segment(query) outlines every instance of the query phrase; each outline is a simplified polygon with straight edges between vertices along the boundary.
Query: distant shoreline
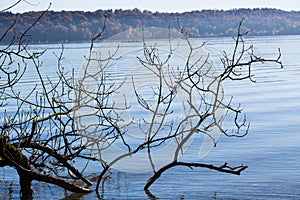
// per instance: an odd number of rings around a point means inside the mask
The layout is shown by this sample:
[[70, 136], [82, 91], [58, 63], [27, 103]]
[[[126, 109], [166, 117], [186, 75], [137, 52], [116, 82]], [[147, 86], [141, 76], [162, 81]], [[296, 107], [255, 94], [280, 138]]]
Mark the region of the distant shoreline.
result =
[[[91, 41], [90, 38], [101, 31], [105, 23], [105, 31], [103, 39], [108, 38], [118, 33], [125, 31], [143, 27], [160, 27], [174, 29], [178, 29], [178, 26], [182, 26], [187, 34], [192, 38], [223, 37], [231, 37], [236, 35], [239, 22], [244, 19], [242, 31], [248, 31], [250, 36], [296, 35], [300, 35], [300, 12], [296, 11], [286, 11], [274, 9], [248, 9], [218, 10], [209, 10], [195, 11], [180, 13], [162, 13], [146, 11], [142, 11], [138, 9], [128, 10], [116, 9], [118, 10], [98, 10], [93, 12], [71, 11], [64, 11], [60, 12], [48, 11], [35, 25], [27, 34], [26, 38], [34, 44], [77, 43], [85, 43]], [[0, 35], [1, 37], [17, 18], [16, 23], [8, 32], [2, 40], [0, 44], [5, 44], [10, 43], [15, 33], [17, 38], [40, 16], [42, 12], [27, 12], [17, 15], [10, 12], [0, 13]]]

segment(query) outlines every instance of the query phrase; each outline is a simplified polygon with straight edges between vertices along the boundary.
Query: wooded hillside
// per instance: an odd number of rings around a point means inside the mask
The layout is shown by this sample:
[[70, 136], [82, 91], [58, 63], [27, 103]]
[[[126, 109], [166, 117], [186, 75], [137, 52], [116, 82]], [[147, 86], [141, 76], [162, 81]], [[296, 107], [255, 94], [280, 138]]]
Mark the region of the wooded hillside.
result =
[[[28, 34], [32, 42], [75, 42], [90, 41], [91, 37], [102, 29], [105, 16], [107, 16], [106, 26], [104, 38], [106, 38], [117, 33], [135, 28], [146, 27], [151, 27], [178, 28], [178, 19], [180, 23], [192, 37], [223, 36], [230, 36], [235, 35], [240, 20], [244, 18], [244, 27], [249, 30], [249, 35], [277, 35], [300, 34], [300, 12], [290, 12], [273, 9], [240, 9], [224, 11], [222, 10], [206, 10], [181, 13], [162, 13], [146, 11], [142, 11], [137, 8], [132, 10], [100, 10], [93, 12], [69, 11], [56, 12], [50, 11], [45, 14], [36, 25], [32, 28]], [[14, 26], [1, 42], [9, 42], [15, 33], [20, 33], [30, 26], [43, 12], [29, 12], [21, 14], [15, 14], [8, 12], [0, 14], [0, 36], [17, 20]]]

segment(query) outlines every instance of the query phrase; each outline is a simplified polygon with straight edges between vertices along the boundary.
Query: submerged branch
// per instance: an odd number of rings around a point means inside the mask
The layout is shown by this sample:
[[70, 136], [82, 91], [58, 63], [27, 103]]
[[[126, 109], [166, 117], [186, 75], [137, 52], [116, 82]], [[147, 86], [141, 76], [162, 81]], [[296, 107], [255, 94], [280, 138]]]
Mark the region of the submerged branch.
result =
[[185, 166], [190, 168], [197, 167], [205, 168], [218, 171], [220, 172], [233, 174], [238, 175], [240, 175], [241, 172], [247, 168], [248, 168], [248, 166], [240, 165], [241, 166], [232, 167], [227, 165], [227, 163], [224, 164], [220, 166], [217, 166], [209, 164], [188, 162], [179, 162], [175, 160], [167, 165], [166, 165], [158, 170], [151, 178], [149, 178], [145, 186], [143, 187], [147, 194], [149, 192], [149, 188], [164, 172], [173, 167], [178, 166]]

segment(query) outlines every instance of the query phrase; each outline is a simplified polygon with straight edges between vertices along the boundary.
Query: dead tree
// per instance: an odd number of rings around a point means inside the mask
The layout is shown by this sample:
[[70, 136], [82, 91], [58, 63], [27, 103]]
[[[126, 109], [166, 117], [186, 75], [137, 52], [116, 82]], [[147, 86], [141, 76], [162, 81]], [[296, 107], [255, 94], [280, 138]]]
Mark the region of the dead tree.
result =
[[[11, 167], [15, 169], [19, 176], [21, 189], [20, 194], [21, 199], [33, 199], [33, 195], [32, 181], [38, 181], [56, 185], [70, 191], [80, 193], [87, 193], [93, 191], [89, 187], [93, 184], [84, 174], [84, 169], [79, 169], [76, 165], [75, 160], [88, 164], [88, 162], [98, 160], [90, 154], [82, 140], [81, 136], [75, 128], [74, 123], [74, 111], [77, 109], [75, 101], [75, 95], [76, 87], [74, 75], [64, 71], [62, 66], [63, 54], [63, 47], [60, 55], [56, 55], [57, 63], [57, 79], [51, 80], [44, 76], [41, 71], [43, 67], [43, 56], [46, 50], [42, 51], [32, 51], [29, 47], [31, 40], [31, 36], [27, 34], [47, 12], [49, 7], [26, 30], [19, 33], [15, 26], [18, 20], [18, 16], [13, 24], [0, 36], [0, 42], [6, 37], [11, 37], [10, 42], [0, 49], [0, 107], [1, 111], [0, 120], [0, 167]], [[35, 73], [38, 78], [38, 82], [29, 90], [22, 91], [22, 79], [29, 69]], [[91, 49], [95, 40], [102, 35], [102, 31], [92, 39]], [[8, 8], [0, 12], [4, 12], [10, 8]]]
[[[73, 192], [85, 193], [93, 191], [89, 187], [93, 184], [86, 176], [84, 169], [80, 170], [73, 161], [79, 158], [81, 162], [99, 161], [101, 173], [97, 181], [96, 190], [100, 198], [99, 189], [108, 171], [119, 163], [142, 152], [153, 175], [146, 184], [144, 190], [149, 192], [149, 187], [167, 170], [175, 166], [202, 167], [227, 173], [240, 174], [247, 166], [230, 167], [227, 163], [217, 166], [196, 162], [185, 162], [179, 159], [193, 138], [199, 135], [206, 135], [208, 147], [213, 148], [217, 143], [219, 134], [241, 137], [247, 134], [249, 126], [239, 107], [234, 107], [230, 101], [225, 101], [221, 83], [231, 80], [236, 81], [247, 79], [252, 80], [251, 66], [256, 63], [273, 62], [280, 64], [280, 51], [277, 59], [267, 59], [256, 55], [252, 46], [246, 47], [244, 42], [240, 24], [235, 42], [234, 51], [230, 54], [224, 53], [223, 70], [214, 70], [209, 59], [209, 55], [197, 54], [201, 46], [195, 46], [185, 34], [181, 33], [187, 50], [184, 59], [184, 64], [178, 68], [172, 68], [171, 59], [176, 55], [176, 49], [180, 48], [170, 38], [166, 56], [162, 55], [158, 46], [149, 44], [144, 37], [142, 43], [143, 55], [139, 55], [137, 59], [143, 70], [147, 71], [154, 78], [156, 85], [152, 87], [151, 100], [141, 92], [137, 81], [128, 77], [116, 84], [111, 82], [107, 70], [111, 64], [119, 59], [117, 47], [114, 52], [107, 52], [106, 57], [98, 53], [94, 41], [103, 35], [103, 31], [96, 35], [92, 40], [89, 54], [86, 58], [86, 63], [79, 79], [75, 79], [73, 75], [63, 70], [63, 52], [57, 56], [57, 80], [51, 80], [44, 77], [41, 71], [44, 51], [39, 52], [31, 51], [28, 47], [30, 41], [29, 30], [43, 17], [44, 13], [27, 29], [19, 35], [16, 31], [8, 45], [0, 50], [0, 107], [2, 112], [0, 118], [0, 167], [9, 166], [15, 168], [20, 178], [21, 194], [21, 199], [33, 199], [33, 190], [31, 184], [33, 180], [54, 184]], [[118, 103], [113, 96], [119, 93], [127, 82], [132, 86], [133, 97], [141, 110], [147, 113], [147, 117], [142, 117], [137, 121], [134, 117], [128, 118], [123, 114], [131, 111], [131, 106], [125, 101]], [[20, 91], [19, 85], [23, 75], [29, 67], [35, 70], [39, 81], [29, 92]], [[168, 159], [158, 165], [155, 151], [169, 142], [172, 142], [171, 155]], [[108, 159], [105, 154], [106, 150], [113, 149], [115, 144], [123, 147], [123, 151]], [[235, 128], [232, 133], [223, 126], [223, 122], [230, 114], [234, 115], [232, 121]], [[126, 135], [141, 134], [138, 144], [131, 144]], [[14, 30], [16, 20], [9, 29], [0, 36], [0, 41]], [[181, 101], [180, 117], [176, 116], [175, 112], [178, 97]], [[86, 125], [85, 118], [96, 120]], [[95, 83], [92, 88], [85, 84], [91, 81]], [[98, 70], [90, 70], [95, 63]], [[13, 111], [5, 109], [9, 106], [14, 107]], [[131, 126], [136, 126], [133, 134], [132, 131]], [[124, 94], [124, 100], [129, 97]]]
[[[210, 104], [203, 99], [201, 99], [205, 105], [209, 105], [204, 113], [199, 113], [198, 117], [199, 121], [195, 126], [190, 129], [190, 134], [184, 136], [175, 153], [174, 160], [154, 172], [153, 176], [149, 178], [144, 188], [147, 194], [151, 194], [149, 188], [161, 175], [163, 173], [169, 169], [176, 166], [186, 166], [190, 168], [197, 167], [206, 168], [226, 173], [241, 175], [239, 174], [248, 167], [243, 165], [232, 167], [226, 163], [219, 166], [212, 165], [196, 162], [184, 162], [178, 161], [177, 153], [178, 153], [183, 143], [187, 141], [189, 136], [193, 134], [202, 133], [210, 135], [209, 130], [215, 126], [219, 132], [229, 137], [244, 137], [248, 132], [250, 123], [246, 121], [246, 116], [242, 112], [241, 106], [233, 107], [231, 99], [227, 102], [222, 98], [217, 97], [221, 91], [221, 84], [226, 81], [239, 81], [247, 79], [254, 82], [251, 65], [259, 64], [263, 64], [267, 62], [273, 62], [283, 67], [283, 66], [280, 60], [281, 54], [279, 49], [278, 58], [272, 59], [264, 58], [256, 55], [252, 45], [246, 47], [244, 37], [248, 32], [242, 32], [242, 20], [239, 25], [237, 35], [234, 39], [235, 43], [232, 53], [223, 52], [223, 57], [221, 61], [223, 65], [223, 70], [215, 75], [207, 85], [203, 84], [200, 80], [201, 76], [205, 76], [205, 74], [201, 74], [197, 69], [193, 70], [194, 64], [187, 60], [186, 68], [187, 74], [186, 79], [189, 79], [191, 83], [190, 88], [195, 88], [205, 93], [212, 94], [214, 101]], [[232, 121], [235, 128], [230, 131], [222, 126], [222, 121], [226, 119], [229, 115], [233, 115]], [[224, 110], [225, 115], [218, 120], [216, 115], [219, 109]], [[210, 122], [201, 128], [201, 124], [208, 118]], [[190, 53], [192, 54], [194, 50], [193, 46], [190, 44]], [[217, 143], [212, 136], [211, 138], [215, 146]], [[196, 108], [191, 104], [190, 106], [194, 109]], [[214, 83], [216, 87], [211, 87]], [[189, 71], [195, 71], [192, 73]]]
[[[229, 137], [244, 137], [248, 132], [250, 125], [240, 107], [232, 105], [232, 99], [226, 100], [223, 92], [222, 83], [226, 81], [239, 81], [247, 79], [253, 82], [252, 65], [273, 62], [278, 64], [282, 67], [280, 59], [281, 55], [280, 50], [277, 58], [271, 59], [260, 57], [255, 54], [253, 46], [245, 46], [244, 37], [248, 32], [242, 32], [242, 20], [238, 27], [237, 35], [234, 39], [234, 43], [233, 52], [223, 52], [224, 57], [221, 58], [222, 68], [214, 69], [210, 61], [209, 54], [202, 54], [198, 52], [202, 45], [196, 47], [189, 38], [181, 31], [185, 44], [188, 48], [187, 54], [185, 54], [183, 66], [176, 68], [172, 67], [171, 60], [176, 50], [181, 45], [174, 45], [169, 38], [169, 49], [166, 56], [162, 56], [161, 50], [158, 45], [148, 42], [143, 36], [143, 56], [137, 58], [143, 70], [151, 74], [155, 81], [148, 83], [151, 86], [152, 94], [151, 100], [138, 90], [139, 84], [134, 78], [131, 78], [132, 86], [136, 100], [140, 106], [141, 112], [146, 112], [148, 117], [142, 117], [137, 123], [135, 118], [127, 120], [128, 124], [124, 124], [123, 112], [128, 109], [132, 109], [126, 103], [126, 96], [124, 99], [124, 106], [118, 106], [117, 102], [112, 103], [111, 111], [113, 112], [107, 120], [117, 133], [120, 143], [127, 151], [117, 155], [113, 159], [105, 160], [103, 150], [99, 150], [104, 168], [99, 177], [97, 184], [98, 197], [101, 197], [98, 191], [105, 174], [108, 170], [119, 162], [132, 157], [141, 152], [145, 152], [147, 158], [139, 162], [147, 162], [153, 172], [153, 176], [146, 183], [144, 189], [147, 194], [151, 194], [149, 188], [164, 172], [173, 167], [180, 166], [209, 168], [217, 171], [239, 175], [248, 167], [243, 165], [231, 167], [226, 163], [219, 166], [211, 165], [195, 161], [193, 162], [185, 162], [180, 160], [180, 156], [184, 154], [186, 147], [200, 134], [207, 136], [206, 146], [202, 152], [205, 156], [211, 148], [217, 145], [219, 134], [223, 134]], [[156, 151], [170, 141], [174, 143], [172, 154], [165, 155], [165, 157], [171, 157], [171, 159], [166, 159], [164, 165], [158, 164]], [[143, 137], [139, 145], [132, 145], [127, 137], [130, 133], [131, 129], [128, 127], [135, 124], [137, 128], [132, 130], [139, 132]], [[180, 106], [182, 110], [181, 114], [181, 118], [177, 118], [174, 109], [174, 104], [178, 106], [177, 98], [182, 99]], [[115, 138], [104, 140], [108, 144], [105, 148], [111, 148], [116, 141]], [[229, 129], [223, 125], [223, 121], [231, 121], [232, 125]], [[177, 121], [169, 119], [175, 117]], [[134, 166], [134, 163], [127, 163]]]

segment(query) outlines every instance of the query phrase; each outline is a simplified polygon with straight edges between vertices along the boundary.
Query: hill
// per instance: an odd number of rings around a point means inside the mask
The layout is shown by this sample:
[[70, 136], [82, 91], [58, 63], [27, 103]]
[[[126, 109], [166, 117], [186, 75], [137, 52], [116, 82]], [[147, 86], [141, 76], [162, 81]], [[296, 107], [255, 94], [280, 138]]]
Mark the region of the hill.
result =
[[[51, 43], [58, 42], [77, 42], [90, 41], [91, 37], [101, 30], [106, 16], [107, 16], [106, 27], [104, 37], [105, 38], [123, 31], [143, 27], [166, 27], [178, 28], [178, 19], [187, 32], [193, 37], [222, 36], [230, 36], [235, 35], [239, 23], [241, 19], [245, 18], [244, 28], [249, 30], [249, 35], [277, 35], [300, 34], [300, 12], [290, 12], [274, 9], [238, 9], [223, 11], [225, 10], [210, 10], [194, 11], [182, 13], [162, 13], [146, 11], [142, 11], [138, 9], [128, 10], [100, 10], [93, 12], [69, 11], [56, 12], [50, 11], [45, 14], [39, 21], [28, 33], [33, 42]], [[40, 16], [42, 12], [30, 12], [19, 14], [15, 14], [8, 12], [0, 13], [0, 35], [2, 36], [10, 26], [12, 26], [16, 20], [15, 24], [2, 40], [2, 43], [10, 42], [14, 34], [22, 33], [27, 28]]]

